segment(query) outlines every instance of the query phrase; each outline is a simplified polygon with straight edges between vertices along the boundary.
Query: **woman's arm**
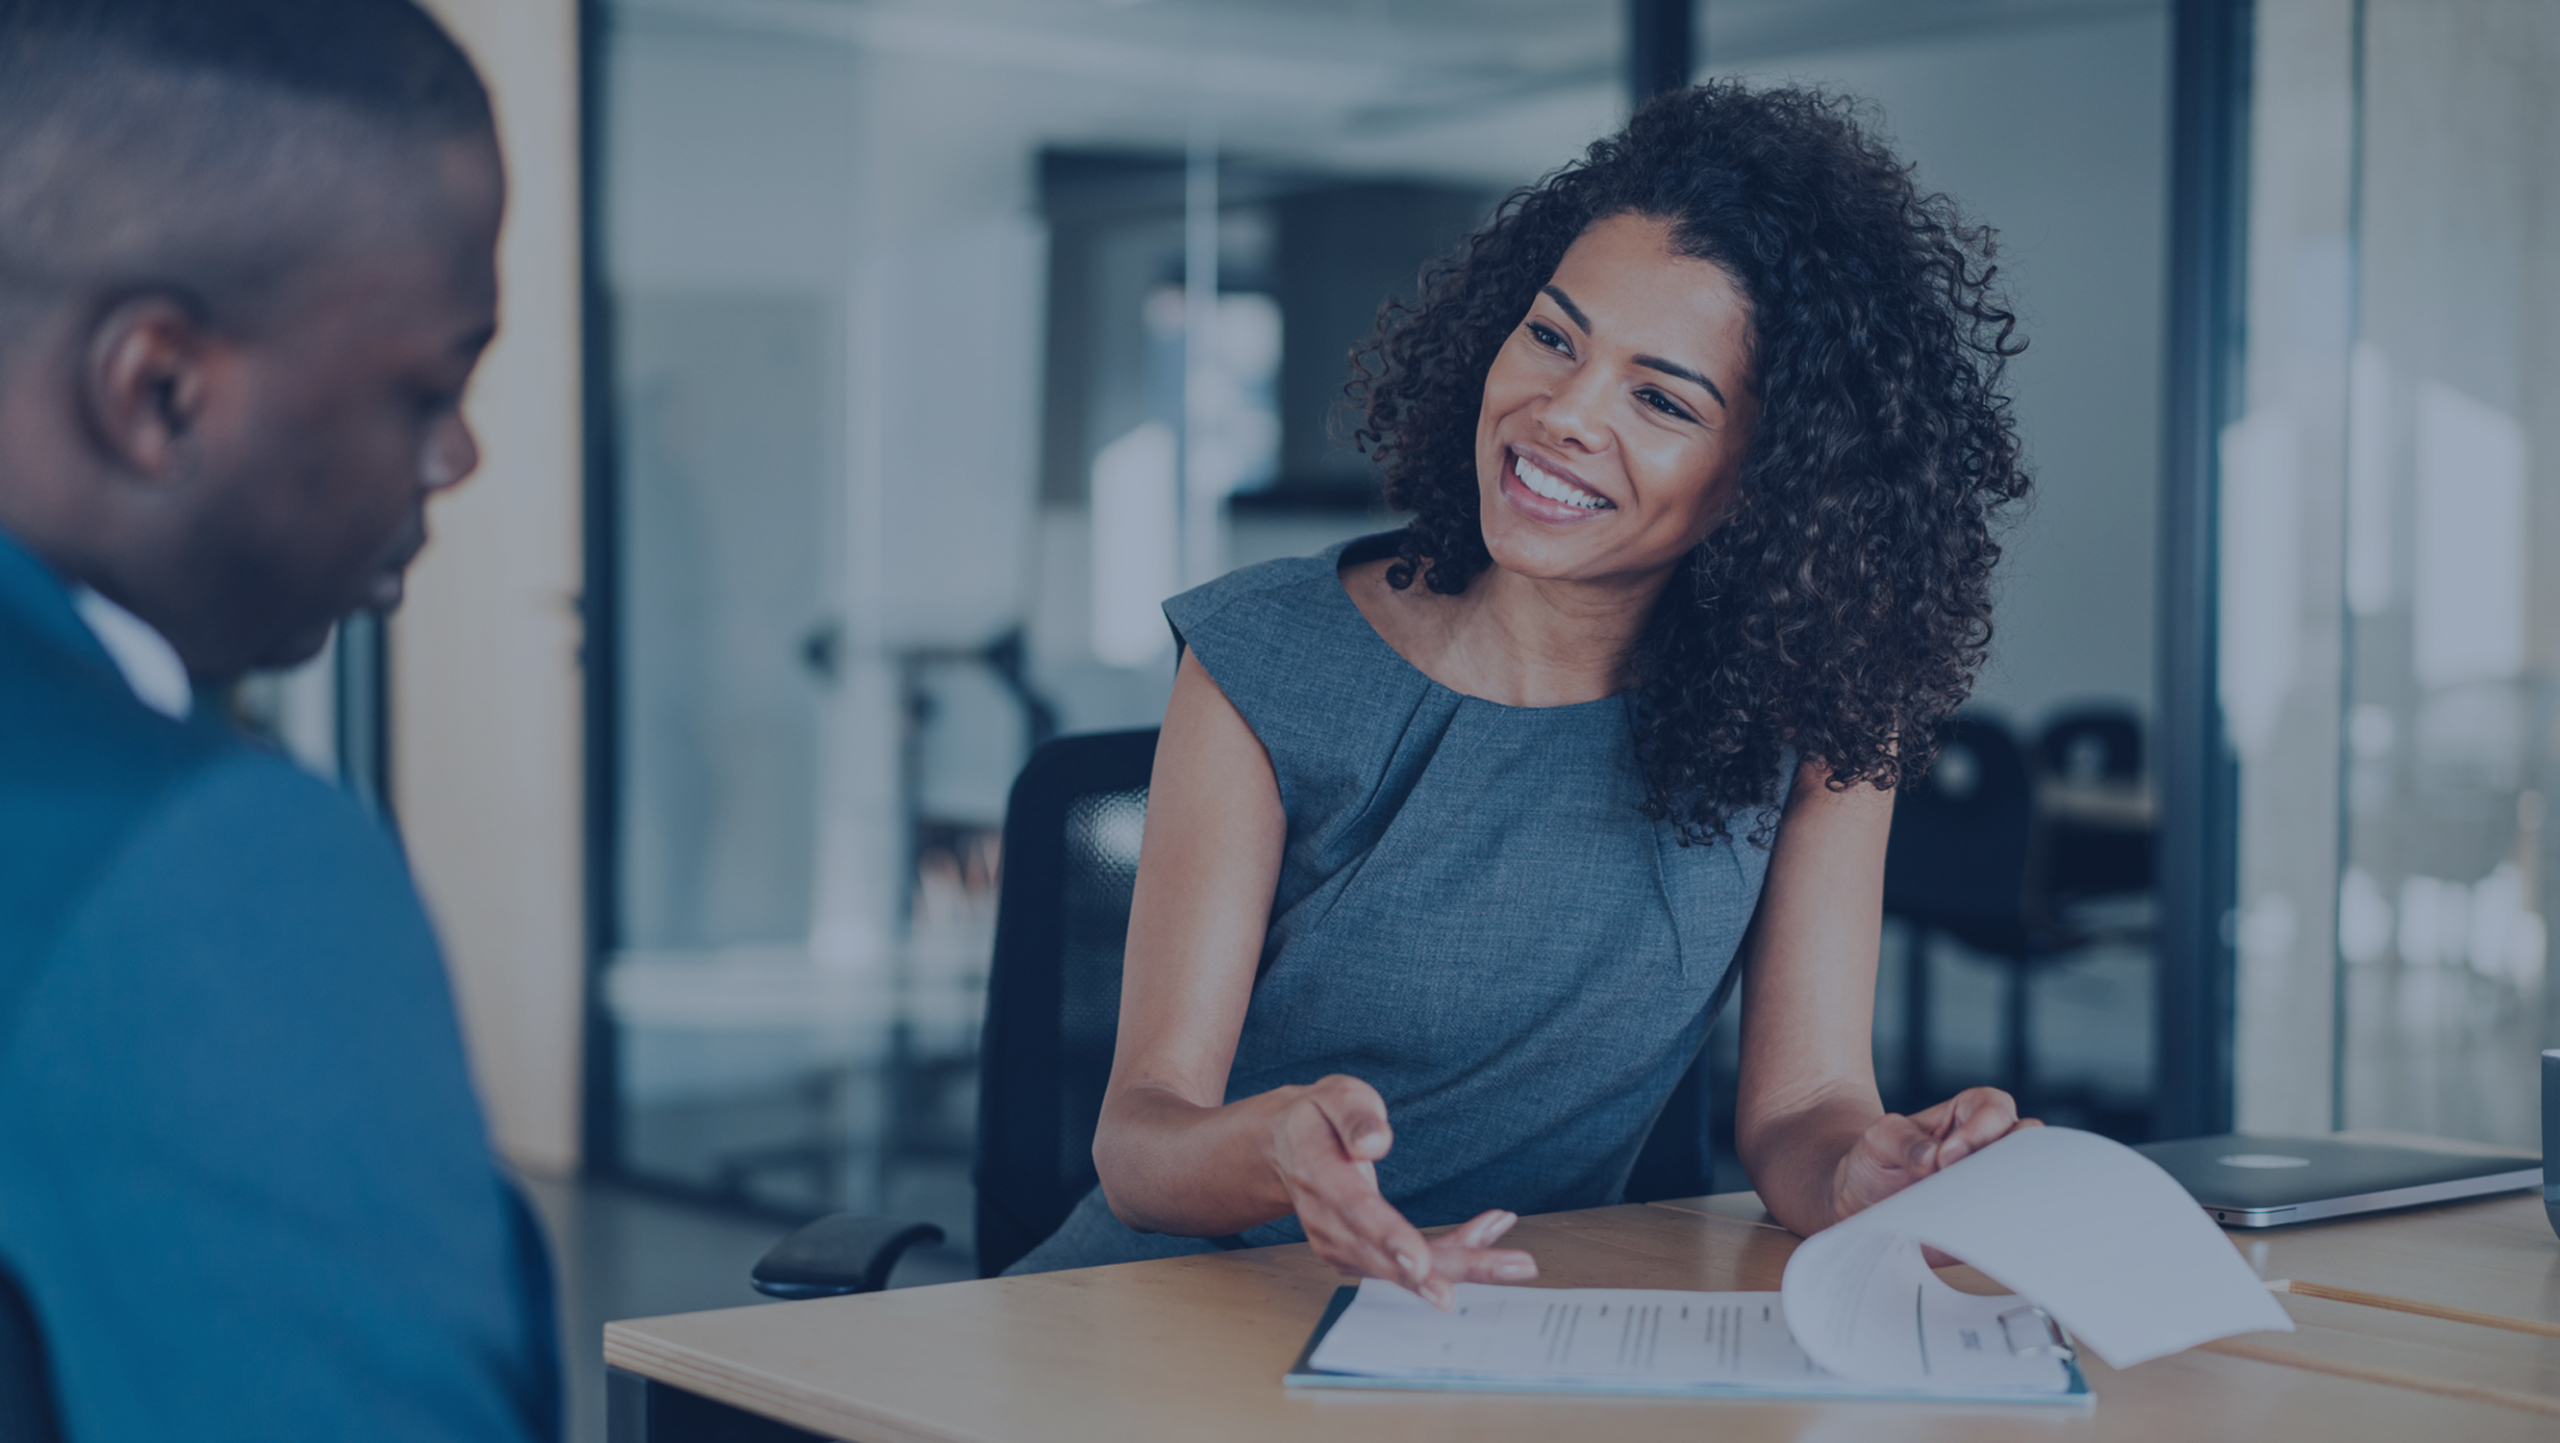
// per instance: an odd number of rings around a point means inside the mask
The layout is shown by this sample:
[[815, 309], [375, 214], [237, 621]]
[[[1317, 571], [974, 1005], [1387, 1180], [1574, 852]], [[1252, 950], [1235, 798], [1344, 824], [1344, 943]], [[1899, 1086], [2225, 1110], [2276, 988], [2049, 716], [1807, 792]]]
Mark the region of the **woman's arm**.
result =
[[1744, 1164], [1771, 1215], [1798, 1234], [1810, 1234], [1954, 1162], [2019, 1126], [2014, 1100], [1997, 1088], [1974, 1088], [1909, 1118], [1884, 1112], [1873, 1075], [1872, 1022], [1885, 854], [1893, 793], [1862, 785], [1834, 792], [1822, 765], [1802, 765], [1779, 832], [1744, 957], [1742, 1046], [1736, 1140]]
[[1265, 938], [1287, 828], [1275, 776], [1261, 743], [1193, 655], [1184, 656], [1156, 754], [1127, 946], [1117, 1050], [1093, 1151], [1106, 1198], [1116, 1217], [1134, 1229], [1190, 1236], [1220, 1236], [1296, 1213], [1319, 1256], [1348, 1274], [1388, 1277], [1444, 1303], [1451, 1281], [1521, 1281], [1536, 1271], [1525, 1252], [1487, 1249], [1514, 1219], [1493, 1211], [1430, 1243], [1380, 1195], [1374, 1169], [1394, 1141], [1382, 1100], [1366, 1082], [1338, 1075], [1224, 1104], [1224, 1094]]

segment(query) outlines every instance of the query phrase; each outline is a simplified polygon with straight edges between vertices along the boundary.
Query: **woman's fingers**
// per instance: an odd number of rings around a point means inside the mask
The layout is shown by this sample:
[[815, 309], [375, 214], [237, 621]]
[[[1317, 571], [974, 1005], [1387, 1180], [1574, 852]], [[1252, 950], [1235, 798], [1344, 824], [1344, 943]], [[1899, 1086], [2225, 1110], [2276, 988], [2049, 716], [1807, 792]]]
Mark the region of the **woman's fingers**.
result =
[[1516, 1214], [1494, 1209], [1431, 1240], [1436, 1275], [1453, 1282], [1522, 1283], [1537, 1277], [1536, 1260], [1525, 1251], [1491, 1247], [1519, 1221]]
[[1508, 1232], [1518, 1221], [1518, 1216], [1506, 1210], [1490, 1209], [1456, 1228], [1434, 1243], [1445, 1242], [1468, 1248], [1487, 1248]]
[[2020, 1125], [2014, 1097], [1998, 1088], [1976, 1087], [1959, 1094], [1944, 1105], [1949, 1111], [1948, 1124], [1938, 1149], [1937, 1166], [1946, 1167], [2006, 1135]]
[[1454, 1282], [1517, 1284], [1534, 1280], [1538, 1274], [1537, 1264], [1529, 1253], [1516, 1249], [1450, 1250], [1435, 1242], [1436, 1275]]
[[2019, 1119], [2014, 1099], [2001, 1089], [1979, 1086], [1910, 1116], [1884, 1114], [1869, 1125], [1837, 1165], [1833, 1191], [1835, 1220], [1860, 1210], [1968, 1156], [2020, 1127], [2042, 1125], [2031, 1119]]
[[1438, 1277], [1433, 1252], [1427, 1240], [1373, 1189], [1364, 1196], [1324, 1199], [1299, 1214], [1312, 1242], [1322, 1235], [1335, 1245], [1317, 1250], [1339, 1269], [1359, 1275], [1384, 1277], [1414, 1291], [1437, 1304], [1445, 1307], [1448, 1294], [1447, 1281]]
[[1358, 1270], [1411, 1283], [1428, 1270], [1427, 1252], [1418, 1233], [1385, 1201], [1376, 1184], [1374, 1163], [1350, 1156], [1340, 1138], [1338, 1125], [1318, 1109], [1293, 1120], [1284, 1176], [1297, 1211], [1314, 1241], [1320, 1235], [1376, 1253]]
[[1385, 1156], [1392, 1147], [1392, 1134], [1383, 1100], [1369, 1084], [1348, 1076], [1334, 1074], [1310, 1086], [1306, 1097], [1331, 1126], [1348, 1158], [1372, 1162]]
[[1908, 1120], [1935, 1136], [1943, 1136], [1961, 1101], [1966, 1094], [1959, 1094], [1954, 1098], [1950, 1098], [1910, 1115]]
[[1502, 1209], [1485, 1212], [1434, 1240], [1426, 1240], [1378, 1190], [1375, 1163], [1392, 1148], [1393, 1136], [1382, 1100], [1370, 1085], [1348, 1076], [1332, 1076], [1308, 1087], [1290, 1122], [1284, 1174], [1302, 1224], [1317, 1255], [1339, 1271], [1352, 1275], [1384, 1277], [1405, 1286], [1443, 1310], [1453, 1305], [1455, 1282], [1524, 1282], [1536, 1277], [1536, 1261], [1523, 1251], [1492, 1247], [1519, 1219]]
[[1312, 1189], [1298, 1196], [1298, 1215], [1317, 1254], [1342, 1273], [1382, 1277], [1429, 1296], [1425, 1286], [1434, 1279], [1434, 1262], [1429, 1244], [1400, 1214], [1374, 1191]]
[[1382, 1101], [1368, 1083], [1336, 1075], [1312, 1085], [1292, 1113], [1283, 1174], [1300, 1220], [1317, 1255], [1342, 1273], [1389, 1278], [1445, 1309], [1453, 1297], [1449, 1279], [1439, 1276], [1431, 1245], [1378, 1191], [1375, 1163], [1393, 1144]]
[[1846, 1217], [1910, 1185], [1936, 1169], [1940, 1141], [1935, 1131], [1919, 1118], [1887, 1113], [1869, 1125], [1841, 1159], [1834, 1176], [1833, 1199], [1834, 1219]]
[[1938, 1128], [1922, 1118], [1888, 1114], [1873, 1123], [1862, 1136], [1860, 1143], [1884, 1169], [1912, 1174], [1912, 1181], [1935, 1168], [1940, 1140]]

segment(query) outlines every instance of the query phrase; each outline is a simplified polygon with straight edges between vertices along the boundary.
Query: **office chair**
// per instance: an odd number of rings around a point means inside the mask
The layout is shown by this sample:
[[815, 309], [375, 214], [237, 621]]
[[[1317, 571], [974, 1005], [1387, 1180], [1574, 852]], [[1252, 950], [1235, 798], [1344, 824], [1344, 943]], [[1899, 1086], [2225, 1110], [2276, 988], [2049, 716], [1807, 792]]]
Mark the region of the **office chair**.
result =
[[57, 1443], [61, 1436], [55, 1412], [49, 1364], [37, 1320], [14, 1277], [5, 1267], [0, 1267], [0, 1438], [13, 1443]]
[[2026, 759], [2005, 726], [1969, 715], [1954, 720], [1932, 772], [1897, 797], [1889, 836], [1883, 910], [1907, 923], [1903, 1069], [1906, 1105], [1917, 1106], [1930, 1096], [1928, 946], [1932, 933], [1943, 932], [2005, 962], [2002, 1077], [2005, 1087], [2022, 1098], [2029, 1078], [2028, 971], [2038, 959], [2073, 945], [2029, 906], [2028, 887], [2034, 796]]
[[[2154, 833], [2149, 827], [2095, 824], [2065, 815], [2043, 819], [2037, 873], [2032, 883], [2057, 913], [2078, 903], [2150, 893], [2154, 884]], [[2145, 775], [2141, 723], [2129, 707], [2101, 704], [2066, 710], [2047, 723], [2033, 750], [2038, 777], [2067, 786], [2097, 784], [2134, 789]]]
[[[1090, 1154], [1116, 1043], [1121, 967], [1157, 733], [1150, 729], [1063, 737], [1037, 749], [1011, 789], [1004, 834], [998, 916], [981, 1050], [980, 1106], [974, 1168], [976, 1265], [981, 1276], [995, 1276], [1049, 1237], [1098, 1180]], [[778, 1243], [753, 1270], [754, 1286], [773, 1297], [804, 1298], [879, 1290], [906, 1249], [940, 1242], [944, 1232], [930, 1223], [839, 1213], [812, 1223]], [[1702, 1059], [1666, 1106], [1630, 1177], [1631, 1198], [1694, 1195], [1712, 1190]]]
[[2143, 774], [2143, 752], [2140, 721], [2131, 710], [2118, 704], [2083, 705], [2055, 715], [2041, 731], [2034, 749], [2034, 760], [2039, 773], [2070, 781], [2134, 782]]

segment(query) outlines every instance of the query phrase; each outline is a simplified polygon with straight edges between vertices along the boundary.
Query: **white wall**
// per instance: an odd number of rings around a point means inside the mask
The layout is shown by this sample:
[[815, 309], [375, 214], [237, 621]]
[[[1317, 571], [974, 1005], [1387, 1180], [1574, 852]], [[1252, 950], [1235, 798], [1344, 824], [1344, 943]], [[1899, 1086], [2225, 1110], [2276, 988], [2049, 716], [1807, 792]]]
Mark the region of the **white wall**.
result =
[[498, 1146], [518, 1163], [551, 1172], [573, 1169], [578, 1159], [580, 1001], [583, 975], [580, 684], [577, 659], [581, 474], [576, 31], [573, 0], [430, 0], [481, 65], [495, 96], [511, 182], [502, 252], [502, 328], [466, 404], [485, 457], [478, 477], [431, 508], [432, 542], [418, 563], [391, 635], [394, 802], [413, 865], [446, 944], [476, 1077]]

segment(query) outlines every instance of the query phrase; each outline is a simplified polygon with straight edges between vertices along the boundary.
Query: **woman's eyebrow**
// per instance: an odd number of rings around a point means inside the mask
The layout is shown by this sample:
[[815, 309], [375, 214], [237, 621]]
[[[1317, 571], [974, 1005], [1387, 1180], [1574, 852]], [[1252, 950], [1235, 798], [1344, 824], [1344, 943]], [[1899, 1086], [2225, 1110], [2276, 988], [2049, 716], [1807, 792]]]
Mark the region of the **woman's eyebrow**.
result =
[[1721, 407], [1729, 410], [1729, 404], [1719, 388], [1705, 376], [1689, 368], [1663, 358], [1647, 355], [1638, 355], [1632, 358], [1633, 363], [1689, 381], [1704, 389]]
[[1592, 330], [1588, 318], [1560, 287], [1553, 284], [1542, 286], [1542, 293], [1554, 300], [1577, 326], [1587, 334]]

